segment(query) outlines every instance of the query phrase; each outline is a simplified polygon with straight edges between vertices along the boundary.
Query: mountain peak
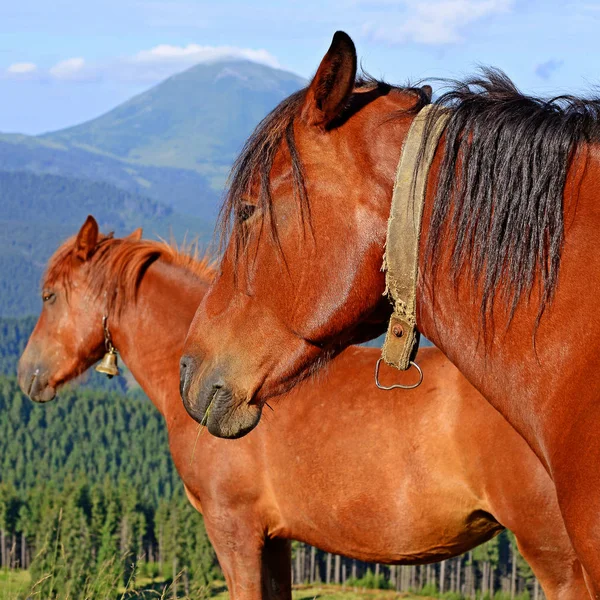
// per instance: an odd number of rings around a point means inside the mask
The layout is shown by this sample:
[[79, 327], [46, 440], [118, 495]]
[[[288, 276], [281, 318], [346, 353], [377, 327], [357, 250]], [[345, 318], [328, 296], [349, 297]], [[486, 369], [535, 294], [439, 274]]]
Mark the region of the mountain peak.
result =
[[[119, 158], [147, 165], [193, 169], [213, 179], [215, 186], [222, 185], [227, 170], [256, 124], [283, 99], [306, 84], [305, 80], [292, 73], [248, 60], [232, 58], [198, 64], [173, 76], [97, 118], [79, 125], [44, 135], [44, 139], [86, 148], [91, 147]], [[215, 165], [223, 165], [227, 169], [215, 169]]]
[[216, 75], [215, 80], [216, 81], [223, 78], [232, 77], [244, 81], [246, 81], [250, 78], [240, 70], [234, 67], [229, 65], [225, 65], [221, 71]]

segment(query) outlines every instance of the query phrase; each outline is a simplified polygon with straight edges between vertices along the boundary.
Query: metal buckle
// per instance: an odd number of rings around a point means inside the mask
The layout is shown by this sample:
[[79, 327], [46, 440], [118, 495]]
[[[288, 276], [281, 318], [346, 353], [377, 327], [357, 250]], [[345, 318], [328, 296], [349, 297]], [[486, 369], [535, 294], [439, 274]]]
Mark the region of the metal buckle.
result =
[[385, 391], [395, 389], [401, 389], [408, 390], [417, 388], [421, 384], [423, 380], [423, 373], [421, 369], [417, 363], [410, 361], [410, 365], [414, 367], [418, 371], [419, 375], [419, 379], [416, 383], [407, 385], [401, 384], [394, 384], [390, 386], [383, 386], [379, 381], [379, 371], [380, 363], [384, 360], [380, 357], [377, 361], [375, 371], [375, 383], [378, 388]]

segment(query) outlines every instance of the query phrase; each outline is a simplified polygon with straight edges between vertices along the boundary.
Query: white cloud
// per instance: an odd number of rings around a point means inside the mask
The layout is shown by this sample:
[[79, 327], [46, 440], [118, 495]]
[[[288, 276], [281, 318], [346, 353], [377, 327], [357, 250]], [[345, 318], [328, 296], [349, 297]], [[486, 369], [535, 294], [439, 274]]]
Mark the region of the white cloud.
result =
[[53, 78], [61, 80], [79, 80], [83, 77], [84, 79], [86, 75], [86, 63], [84, 59], [80, 57], [73, 58], [70, 58], [59, 62], [49, 69], [49, 73]]
[[[440, 45], [456, 43], [463, 41], [463, 29], [469, 25], [489, 16], [510, 11], [515, 0], [434, 0], [426, 3], [421, 0], [375, 0], [375, 3], [364, 2], [360, 5], [368, 10], [370, 6], [374, 8], [399, 9], [392, 17], [387, 13], [386, 23], [382, 24], [380, 20], [368, 22], [363, 28], [363, 32], [370, 40], [394, 44], [410, 42], [429, 45]], [[389, 21], [398, 21], [397, 26]]]
[[209, 63], [227, 60], [246, 60], [267, 65], [278, 69], [280, 66], [276, 58], [265, 49], [253, 49], [230, 46], [203, 46], [196, 44], [189, 44], [185, 46], [163, 44], [139, 52], [133, 56], [119, 60], [113, 66], [113, 75], [120, 80], [143, 82], [147, 83], [156, 82], [199, 63]]
[[15, 78], [26, 74], [41, 80], [52, 81], [86, 82], [101, 80], [99, 79], [143, 83], [156, 83], [174, 74], [199, 63], [206, 63], [227, 60], [247, 60], [277, 68], [281, 67], [276, 58], [266, 50], [235, 47], [236, 46], [203, 46], [196, 44], [181, 46], [162, 44], [147, 50], [143, 50], [132, 56], [128, 56], [100, 63], [90, 64], [81, 57], [70, 58], [59, 62], [47, 70], [39, 69], [32, 63], [15, 63], [6, 69], [5, 76]]
[[277, 68], [280, 66], [276, 58], [267, 51], [263, 49], [256, 50], [231, 46], [203, 46], [196, 44], [189, 44], [185, 46], [176, 46], [164, 44], [140, 52], [134, 56], [133, 61], [143, 63], [151, 63], [168, 61], [183, 62], [190, 64], [218, 61], [228, 59], [241, 59], [264, 64]]
[[7, 69], [7, 73], [15, 75], [28, 75], [34, 73], [37, 69], [37, 65], [33, 63], [27, 62], [23, 62], [19, 63], [15, 63], [11, 65]]

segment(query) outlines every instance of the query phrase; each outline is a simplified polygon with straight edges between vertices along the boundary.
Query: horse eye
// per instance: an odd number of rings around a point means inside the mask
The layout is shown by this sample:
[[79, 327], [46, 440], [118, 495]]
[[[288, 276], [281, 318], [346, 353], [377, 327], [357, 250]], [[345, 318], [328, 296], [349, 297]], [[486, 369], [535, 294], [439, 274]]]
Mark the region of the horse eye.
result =
[[55, 293], [51, 292], [43, 292], [42, 297], [43, 302], [46, 303], [53, 303], [56, 298], [56, 297]]
[[246, 221], [255, 213], [256, 207], [255, 205], [248, 203], [243, 203], [239, 209], [238, 214], [238, 218], [240, 222]]

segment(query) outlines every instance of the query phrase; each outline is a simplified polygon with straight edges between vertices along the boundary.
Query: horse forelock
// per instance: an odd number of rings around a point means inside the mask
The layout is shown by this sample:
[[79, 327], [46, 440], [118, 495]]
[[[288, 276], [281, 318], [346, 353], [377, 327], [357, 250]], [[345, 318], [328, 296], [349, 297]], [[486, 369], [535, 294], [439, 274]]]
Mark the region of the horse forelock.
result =
[[296, 150], [293, 129], [294, 120], [299, 113], [306, 94], [306, 88], [294, 93], [283, 101], [261, 121], [247, 141], [233, 166], [229, 177], [227, 194], [219, 215], [217, 230], [220, 240], [219, 246], [222, 254], [229, 241], [233, 242], [233, 258], [235, 263], [245, 247], [245, 230], [240, 221], [243, 208], [253, 191], [258, 190], [258, 194], [255, 198], [257, 209], [262, 212], [262, 217], [270, 226], [270, 230], [276, 237], [276, 228], [272, 218], [272, 199], [269, 179], [275, 156], [283, 141], [287, 146], [291, 155], [295, 189], [299, 191], [298, 197], [302, 205], [307, 202], [304, 187], [301, 163]]
[[[445, 133], [445, 144], [439, 173], [426, 246], [424, 263], [434, 276], [441, 265], [443, 252], [449, 251], [451, 275], [456, 286], [466, 272], [481, 295], [481, 316], [484, 327], [492, 325], [495, 302], [500, 299], [507, 308], [509, 325], [522, 298], [530, 298], [535, 285], [539, 283], [537, 324], [555, 292], [564, 240], [563, 201], [568, 172], [574, 161], [583, 158], [582, 144], [600, 139], [600, 99], [585, 100], [571, 96], [562, 96], [549, 100], [523, 95], [503, 72], [495, 69], [483, 69], [480, 77], [449, 83], [451, 89], [436, 100], [436, 105], [452, 111]], [[434, 111], [430, 117], [430, 124], [437, 117]]]
[[69, 239], [62, 244], [49, 261], [43, 280], [43, 288], [50, 288], [57, 284], [63, 285], [68, 298], [72, 285], [72, 277], [75, 269], [83, 266], [86, 270], [85, 283], [92, 296], [106, 298], [106, 310], [111, 314], [119, 315], [127, 305], [135, 302], [139, 286], [148, 267], [157, 260], [163, 260], [170, 264], [181, 267], [206, 282], [211, 282], [215, 275], [214, 262], [208, 255], [201, 255], [197, 242], [180, 246], [173, 242], [146, 240], [133, 240], [126, 238], [114, 238], [110, 235], [101, 235], [93, 252], [85, 264], [79, 266], [75, 257], [75, 236]]

